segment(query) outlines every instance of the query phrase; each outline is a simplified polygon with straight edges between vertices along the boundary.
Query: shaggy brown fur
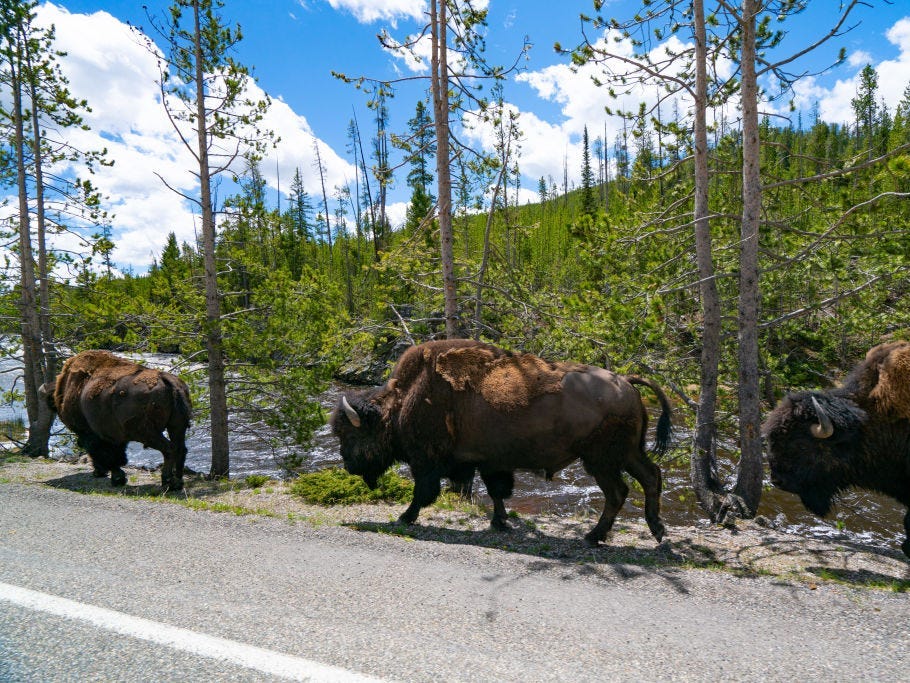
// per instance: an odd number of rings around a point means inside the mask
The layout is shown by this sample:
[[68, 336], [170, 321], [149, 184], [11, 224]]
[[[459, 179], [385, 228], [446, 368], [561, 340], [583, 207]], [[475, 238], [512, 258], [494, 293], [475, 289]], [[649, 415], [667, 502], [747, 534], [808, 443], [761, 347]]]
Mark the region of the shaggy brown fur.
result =
[[[126, 461], [126, 446], [129, 441], [139, 441], [145, 446], [157, 449], [163, 453], [162, 484], [167, 488], [181, 489], [184, 460], [186, 455], [185, 434], [192, 417], [188, 386], [175, 375], [143, 366], [102, 350], [89, 350], [67, 359], [54, 383], [41, 387], [50, 405], [59, 415], [61, 422], [77, 435], [79, 444], [90, 453], [97, 476], [104, 476], [110, 471], [112, 484], [118, 485], [125, 482], [125, 475], [120, 468]], [[170, 440], [162, 435], [166, 429]]]
[[480, 346], [454, 349], [438, 355], [435, 366], [437, 373], [450, 383], [456, 391], [470, 390], [480, 394], [495, 409], [507, 412], [526, 407], [536, 398], [547, 393], [557, 393], [562, 390], [562, 381], [567, 372], [584, 371], [587, 366], [573, 363], [552, 363], [530, 354], [497, 355], [491, 350]]
[[877, 403], [881, 412], [900, 418], [910, 419], [910, 342], [895, 342], [880, 345], [871, 349], [867, 355], [867, 362], [874, 363], [877, 370], [877, 381], [868, 396]]
[[645, 519], [658, 542], [666, 532], [659, 515], [662, 474], [659, 467], [645, 455], [648, 416], [636, 385], [648, 386], [657, 396], [663, 409], [655, 431], [655, 450], [663, 453], [669, 444], [671, 407], [660, 387], [648, 380], [581, 365], [548, 362], [527, 354], [513, 354], [480, 342], [453, 340], [432, 342], [406, 350], [385, 386], [366, 392], [348, 392], [340, 399], [330, 421], [333, 432], [340, 440], [342, 458], [348, 471], [362, 476], [369, 487], [375, 487], [380, 476], [397, 460], [409, 464], [416, 485], [411, 503], [399, 519], [404, 523], [414, 523], [421, 508], [431, 504], [439, 493], [442, 476], [465, 484], [468, 491], [476, 468], [493, 502], [492, 527], [505, 530], [509, 526], [504, 500], [512, 495], [515, 470], [543, 471], [549, 476], [579, 459], [604, 492], [604, 507], [596, 526], [584, 537], [592, 546], [604, 540], [629, 491], [621, 473], [626, 472], [640, 483], [645, 495]]

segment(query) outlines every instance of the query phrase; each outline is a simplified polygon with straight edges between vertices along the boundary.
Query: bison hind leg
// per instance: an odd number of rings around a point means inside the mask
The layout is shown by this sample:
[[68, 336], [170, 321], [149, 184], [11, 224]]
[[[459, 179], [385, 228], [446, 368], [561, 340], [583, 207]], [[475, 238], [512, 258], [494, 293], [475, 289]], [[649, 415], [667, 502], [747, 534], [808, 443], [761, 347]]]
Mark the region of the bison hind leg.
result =
[[612, 528], [616, 516], [626, 499], [629, 490], [628, 485], [624, 482], [620, 471], [608, 473], [592, 473], [604, 494], [604, 507], [600, 518], [594, 528], [585, 535], [585, 541], [589, 546], [594, 547], [605, 540], [607, 535]]
[[910, 507], [904, 517], [905, 534], [906, 534], [904, 542], [901, 546], [902, 550], [907, 557], [910, 558]]
[[508, 515], [503, 500], [512, 496], [514, 485], [514, 473], [510, 471], [492, 471], [480, 470], [481, 477], [493, 502], [494, 507], [491, 519], [491, 528], [500, 531], [510, 531], [511, 527], [508, 522]]

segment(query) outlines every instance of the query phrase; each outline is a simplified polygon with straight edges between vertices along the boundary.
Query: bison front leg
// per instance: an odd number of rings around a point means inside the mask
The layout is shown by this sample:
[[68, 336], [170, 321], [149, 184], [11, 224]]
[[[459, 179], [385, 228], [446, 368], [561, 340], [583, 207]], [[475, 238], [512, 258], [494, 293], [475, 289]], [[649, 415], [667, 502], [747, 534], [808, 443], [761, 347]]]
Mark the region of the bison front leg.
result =
[[905, 555], [910, 559], [910, 507], [907, 511], [904, 518], [905, 534], [905, 539], [901, 547]]
[[409, 506], [400, 516], [398, 522], [404, 524], [413, 524], [417, 519], [421, 508], [431, 505], [439, 495], [441, 488], [441, 472], [434, 471], [427, 473], [417, 473], [412, 470], [415, 482], [412, 500]]

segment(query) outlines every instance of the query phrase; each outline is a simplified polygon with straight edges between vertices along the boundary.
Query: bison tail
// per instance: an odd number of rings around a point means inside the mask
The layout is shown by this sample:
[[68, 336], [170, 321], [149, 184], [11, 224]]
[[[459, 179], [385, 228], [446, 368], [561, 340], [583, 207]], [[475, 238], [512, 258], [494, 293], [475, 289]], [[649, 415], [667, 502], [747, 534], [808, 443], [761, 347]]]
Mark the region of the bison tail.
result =
[[662, 412], [659, 418], [656, 426], [654, 451], [659, 457], [666, 453], [670, 446], [672, 438], [672, 420], [671, 422], [672, 409], [667, 397], [661, 388], [653, 381], [634, 375], [630, 375], [625, 377], [632, 385], [636, 384], [646, 386], [652, 390], [661, 404]]
[[171, 389], [175, 413], [185, 419], [187, 425], [190, 424], [192, 416], [192, 406], [188, 390], [185, 384], [178, 379], [170, 377], [165, 374], [161, 374], [162, 379]]

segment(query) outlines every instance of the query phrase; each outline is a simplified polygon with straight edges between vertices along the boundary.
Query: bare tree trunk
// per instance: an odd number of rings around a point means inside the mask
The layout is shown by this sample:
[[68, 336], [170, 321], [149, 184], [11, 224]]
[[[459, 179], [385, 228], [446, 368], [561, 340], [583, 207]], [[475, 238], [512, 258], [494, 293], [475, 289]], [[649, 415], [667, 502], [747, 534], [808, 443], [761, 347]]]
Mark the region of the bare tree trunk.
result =
[[198, 151], [200, 178], [200, 197], [202, 214], [203, 254], [206, 309], [206, 346], [208, 358], [208, 370], [211, 422], [211, 478], [228, 476], [230, 469], [228, 430], [228, 414], [226, 394], [225, 367], [221, 326], [220, 299], [217, 280], [217, 267], [215, 255], [216, 231], [214, 209], [212, 202], [206, 121], [202, 42], [198, 2], [194, 2], [194, 32]]
[[491, 201], [490, 209], [487, 216], [484, 235], [482, 258], [477, 277], [474, 320], [475, 324], [475, 339], [479, 339], [482, 326], [483, 295], [486, 273], [489, 261], [490, 243], [490, 236], [499, 193], [507, 170], [508, 151], [505, 152], [503, 164], [498, 175]]
[[716, 412], [721, 322], [721, 307], [716, 283], [712, 249], [712, 239], [709, 220], [708, 190], [709, 184], [707, 131], [707, 44], [703, 0], [694, 0], [693, 7], [695, 31], [696, 69], [694, 134], [695, 138], [695, 190], [694, 213], [696, 257], [699, 276], [699, 288], [703, 321], [702, 344], [700, 363], [700, 390], [694, 438], [694, 451], [690, 464], [690, 475], [692, 486], [701, 505], [714, 521], [719, 504], [718, 496], [722, 489], [716, 475]]
[[332, 267], [332, 260], [331, 256], [333, 247], [331, 231], [330, 216], [324, 177], [325, 169], [321, 160], [321, 156], [316, 138], [314, 136], [313, 141], [318, 171], [320, 176], [325, 220], [327, 244], [328, 244], [330, 257], [329, 262], [329, 270], [331, 273]]
[[[43, 151], [41, 146], [42, 132], [39, 117], [39, 109], [34, 80], [30, 80], [29, 85], [30, 92], [33, 136], [32, 136], [35, 173], [36, 219], [38, 250], [38, 274], [39, 322], [42, 341], [43, 367], [43, 382], [54, 382], [57, 370], [57, 355], [54, 346], [50, 319], [49, 278], [46, 239], [46, 224], [44, 204], [45, 198], [43, 168]], [[48, 410], [48, 432], [52, 426], [54, 415]], [[31, 71], [31, 55], [27, 53], [27, 57]]]
[[759, 0], [745, 0], [743, 4], [741, 53], [743, 137], [743, 211], [741, 229], [738, 334], [740, 456], [735, 493], [742, 499], [751, 515], [756, 514], [761, 495], [762, 479], [762, 450], [760, 432], [760, 399], [758, 331], [760, 300], [758, 257], [758, 239], [762, 192], [760, 172], [760, 151], [758, 109], [758, 88], [756, 70], [756, 16], [760, 8]]
[[449, 148], [449, 114], [447, 48], [447, 13], [446, 0], [430, 0], [430, 14], [432, 45], [431, 76], [434, 111], [434, 124], [437, 141], [436, 153], [441, 263], [443, 279], [445, 327], [447, 339], [458, 338], [457, 289], [454, 268], [454, 241], [451, 206], [452, 202]]
[[[47, 404], [38, 397], [38, 387], [45, 381], [42, 359], [42, 345], [38, 309], [36, 305], [36, 282], [26, 181], [25, 152], [26, 145], [23, 116], [22, 89], [22, 70], [11, 60], [10, 68], [13, 105], [12, 113], [14, 132], [13, 143], [16, 155], [19, 214], [20, 308], [23, 349], [23, 372], [26, 408], [29, 424], [29, 435], [23, 450], [25, 454], [36, 457], [47, 457], [49, 434], [53, 416]], [[23, 42], [18, 49], [26, 49]]]

